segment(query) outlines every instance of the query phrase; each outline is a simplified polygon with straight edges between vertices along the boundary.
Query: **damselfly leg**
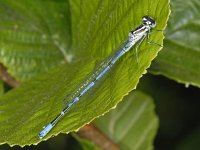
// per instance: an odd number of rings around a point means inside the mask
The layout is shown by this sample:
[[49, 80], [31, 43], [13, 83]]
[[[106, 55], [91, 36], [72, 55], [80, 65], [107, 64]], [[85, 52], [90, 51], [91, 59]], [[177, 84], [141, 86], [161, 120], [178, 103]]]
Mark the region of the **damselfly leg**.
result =
[[150, 41], [150, 34], [157, 32], [162, 32], [164, 30], [154, 30], [152, 31], [148, 30], [147, 35], [146, 42], [149, 44], [154, 44], [158, 46], [163, 47], [163, 45], [157, 43], [152, 41]]

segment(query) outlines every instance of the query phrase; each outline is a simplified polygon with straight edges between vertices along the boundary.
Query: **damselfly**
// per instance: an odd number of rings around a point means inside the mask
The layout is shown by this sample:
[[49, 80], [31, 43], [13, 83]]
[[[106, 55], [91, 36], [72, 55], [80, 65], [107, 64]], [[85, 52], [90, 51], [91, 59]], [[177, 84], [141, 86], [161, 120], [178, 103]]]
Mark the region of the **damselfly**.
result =
[[43, 129], [38, 135], [39, 139], [42, 139], [57, 123], [72, 105], [80, 100], [81, 97], [96, 84], [97, 81], [105, 75], [105, 73], [109, 71], [111, 67], [115, 64], [117, 60], [121, 57], [127, 52], [137, 43], [136, 48], [136, 60], [138, 63], [138, 48], [143, 41], [146, 36], [147, 38], [147, 43], [154, 44], [156, 44], [157, 43], [149, 42], [150, 30], [156, 26], [156, 22], [155, 21], [152, 17], [146, 16], [145, 15], [142, 19], [143, 23], [139, 26], [133, 30], [129, 33], [128, 38], [123, 44], [121, 48], [119, 49], [104, 61], [100, 64], [100, 66], [96, 69], [95, 70], [83, 84], [83, 85], [79, 87], [73, 95], [73, 98], [71, 102], [67, 104], [67, 105], [60, 113], [56, 118], [45, 127]]

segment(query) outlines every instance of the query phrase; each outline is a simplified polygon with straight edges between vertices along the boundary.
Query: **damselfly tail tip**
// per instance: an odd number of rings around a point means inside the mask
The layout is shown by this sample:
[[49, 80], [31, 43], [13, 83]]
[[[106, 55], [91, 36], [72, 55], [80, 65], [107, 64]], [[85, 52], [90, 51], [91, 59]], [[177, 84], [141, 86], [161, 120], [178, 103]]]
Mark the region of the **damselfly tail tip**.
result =
[[53, 127], [54, 126], [50, 123], [48, 126], [44, 127], [44, 129], [38, 134], [38, 138], [41, 139], [45, 136], [46, 136], [46, 135]]

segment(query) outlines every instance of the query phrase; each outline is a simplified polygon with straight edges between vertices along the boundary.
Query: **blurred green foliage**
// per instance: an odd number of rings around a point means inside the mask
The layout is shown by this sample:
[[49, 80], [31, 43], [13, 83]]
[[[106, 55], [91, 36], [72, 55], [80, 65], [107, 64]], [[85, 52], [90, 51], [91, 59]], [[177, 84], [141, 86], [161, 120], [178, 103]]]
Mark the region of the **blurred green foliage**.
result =
[[191, 1], [183, 0], [171, 0], [171, 10], [172, 10], [171, 14], [165, 34], [166, 37], [164, 41], [164, 47], [155, 60], [151, 66], [150, 72], [154, 74], [160, 74], [165, 76], [178, 82], [183, 83], [187, 86], [191, 85], [195, 86], [200, 87], [200, 47], [200, 37], [199, 39], [200, 33], [200, 0], [189, 0]]
[[[25, 1], [27, 0], [15, 1], [5, 0], [0, 2], [0, 62], [6, 66], [10, 74], [20, 81], [26, 81], [20, 88], [13, 90], [1, 98], [0, 105], [1, 124], [5, 125], [0, 129], [0, 139], [5, 142], [24, 145], [39, 142], [35, 139], [30, 141], [38, 132], [41, 127], [53, 119], [53, 116], [61, 110], [63, 102], [59, 101], [53, 104], [55, 108], [47, 119], [43, 116], [52, 110], [48, 106], [55, 100], [61, 99], [93, 69], [99, 61], [103, 59], [124, 40], [130, 30], [140, 24], [142, 16], [148, 14], [155, 17], [158, 25], [157, 29], [162, 29], [166, 24], [168, 9], [168, 1], [147, 0], [137, 1], [122, 0], [118, 1], [98, 1], [64, 0], [47, 0], [43, 1], [35, 0]], [[152, 64], [148, 72], [139, 83], [137, 90], [126, 96], [116, 109], [96, 120], [97, 126], [123, 149], [136, 149], [134, 141], [138, 141], [141, 137], [149, 141], [138, 149], [153, 149], [153, 140], [157, 127], [157, 123], [153, 124], [152, 134], [145, 136], [144, 132], [150, 124], [157, 117], [154, 113], [154, 101], [160, 122], [158, 132], [154, 144], [155, 150], [197, 150], [200, 146], [200, 114], [199, 110], [200, 104], [200, 43], [199, 39], [200, 33], [200, 2], [196, 0], [171, 0], [171, 7], [172, 11], [165, 34], [164, 47]], [[74, 107], [62, 121], [57, 129], [51, 134], [56, 135], [61, 132], [68, 132], [78, 128], [89, 120], [103, 114], [113, 107], [137, 85], [139, 77], [146, 69], [160, 48], [142, 43], [139, 52], [140, 61], [138, 67], [133, 52], [121, 61], [112, 72], [115, 76], [110, 74], [97, 88], [93, 97], [89, 96]], [[87, 149], [98, 149], [89, 141], [68, 135], [61, 134], [35, 146], [25, 146], [23, 149], [48, 149], [52, 150], [57, 149], [63, 150], [68, 149], [78, 150]], [[22, 113], [30, 112], [29, 117], [19, 132], [13, 131], [16, 120], [11, 120], [16, 116], [20, 117]], [[146, 99], [149, 103], [144, 111], [135, 124], [129, 124], [140, 111]], [[152, 34], [152, 41], [163, 42], [161, 33]], [[10, 149], [17, 150], [22, 149], [18, 146], [10, 147], [5, 143], [0, 148], [5, 150]], [[122, 140], [117, 140], [128, 124], [130, 129]], [[87, 117], [80, 124], [79, 112]], [[119, 112], [123, 116], [119, 115], [112, 127], [109, 126]], [[110, 104], [99, 110], [98, 114], [93, 112], [104, 104]], [[165, 77], [151, 75], [148, 73], [165, 75]], [[109, 103], [109, 96], [115, 100]], [[2, 81], [0, 91], [4, 91]], [[89, 112], [96, 114], [90, 118]], [[5, 123], [9, 117], [12, 122]], [[115, 89], [114, 93], [110, 93], [110, 89]], [[7, 133], [13, 134], [10, 138]], [[13, 109], [22, 107], [26, 109]], [[42, 74], [48, 71], [47, 75]], [[11, 116], [12, 112], [16, 115]], [[89, 106], [90, 102], [94, 104]], [[9, 109], [5, 109], [7, 105]], [[124, 84], [119, 84], [118, 81]]]

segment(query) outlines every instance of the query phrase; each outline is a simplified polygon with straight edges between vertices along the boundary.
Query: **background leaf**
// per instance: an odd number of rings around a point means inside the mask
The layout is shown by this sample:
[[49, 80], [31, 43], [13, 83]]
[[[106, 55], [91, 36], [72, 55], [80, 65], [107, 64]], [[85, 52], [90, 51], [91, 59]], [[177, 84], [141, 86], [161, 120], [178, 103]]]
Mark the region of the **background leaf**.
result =
[[83, 150], [103, 150], [101, 149], [96, 145], [90, 141], [86, 139], [80, 137], [74, 134], [73, 134], [77, 141], [79, 141], [80, 144]]
[[[199, 111], [200, 103], [199, 98], [200, 100], [200, 89], [191, 86], [186, 88], [185, 86], [174, 81], [163, 77], [164, 76], [155, 76], [147, 74], [141, 79], [137, 89], [141, 90], [146, 93], [152, 97], [155, 103], [156, 107], [156, 112], [159, 117], [159, 129], [156, 138], [154, 142], [156, 149], [160, 150], [160, 149], [164, 150], [175, 149], [177, 145], [179, 145], [181, 141], [185, 139], [188, 135], [198, 129], [200, 125], [200, 115]], [[197, 144], [200, 146], [200, 143]]]
[[164, 48], [152, 65], [149, 71], [155, 74], [161, 74], [178, 82], [185, 83], [187, 87], [189, 84], [194, 85], [200, 87], [200, 48], [200, 1], [196, 0], [187, 1], [187, 0], [181, 1], [183, 0], [171, 0], [172, 9], [172, 13], [168, 25], [166, 32], [166, 37], [164, 41]]
[[131, 92], [128, 96], [127, 95], [123, 101], [124, 102], [119, 103], [117, 107], [104, 116], [100, 118], [95, 121], [96, 125], [107, 135], [116, 143], [119, 145], [122, 150], [149, 150], [153, 149], [153, 141], [158, 125], [158, 120], [155, 114], [154, 110], [154, 106], [153, 102], [150, 97], [141, 92], [137, 91], [134, 92]]
[[34, 76], [57, 66], [64, 63], [68, 63], [70, 60], [69, 48], [71, 43], [71, 29], [69, 7], [69, 2], [66, 0], [47, 0], [43, 1], [39, 0], [20, 0], [20, 4], [18, 1], [2, 0], [4, 1], [0, 1], [0, 62], [8, 68], [8, 72], [19, 81], [23, 81], [29, 79]]
[[[141, 24], [141, 17], [148, 14], [156, 19], [158, 28], [164, 30], [169, 13], [169, 0], [162, 1], [156, 0], [149, 1], [145, 0], [138, 1], [134, 0], [130, 1], [126, 0], [117, 0], [112, 2], [117, 4], [111, 9], [108, 1], [98, 1], [99, 5], [103, 3], [102, 7], [95, 7], [89, 0], [83, 2], [74, 0], [70, 2], [70, 12], [72, 15], [72, 38], [73, 46], [71, 47], [74, 53], [74, 58], [78, 63], [65, 64], [54, 69], [39, 77], [33, 78], [32, 81], [25, 83], [20, 87], [11, 91], [0, 99], [0, 108], [1, 112], [0, 123], [4, 125], [0, 127], [0, 143], [7, 143], [11, 145], [18, 145], [22, 146], [38, 143], [37, 135], [44, 125], [46, 125], [63, 109], [63, 98], [77, 87], [76, 85], [80, 83], [89, 72], [91, 72], [96, 65], [96, 55], [105, 58], [115, 46], [117, 47], [127, 35], [129, 31]], [[97, 117], [107, 112], [111, 109], [115, 107], [118, 102], [126, 95], [135, 88], [141, 76], [145, 73], [151, 62], [157, 54], [160, 49], [157, 45], [150, 45], [144, 42], [139, 48], [139, 62], [137, 65], [133, 50], [117, 62], [110, 73], [103, 79], [75, 105], [73, 105], [69, 111], [59, 123], [44, 139], [47, 139], [54, 135], [61, 133], [68, 133], [77, 130], [85, 124], [90, 122]], [[83, 43], [82, 40], [86, 39], [88, 30], [92, 31], [97, 30], [97, 38], [95, 42], [89, 42], [88, 47], [80, 46], [76, 41]], [[163, 36], [161, 31], [151, 35], [151, 40], [162, 43]], [[93, 22], [96, 26], [91, 27], [83, 24], [89, 22]], [[86, 14], [94, 16], [82, 18]], [[101, 44], [105, 48], [103, 52], [100, 46]], [[95, 13], [100, 11], [99, 16]], [[81, 28], [74, 28], [80, 25]], [[98, 24], [95, 23], [98, 19]], [[92, 18], [99, 18], [95, 20]]]

